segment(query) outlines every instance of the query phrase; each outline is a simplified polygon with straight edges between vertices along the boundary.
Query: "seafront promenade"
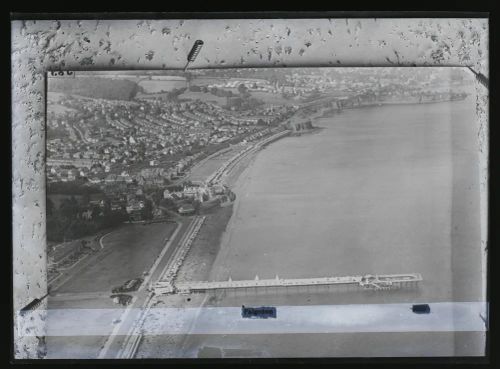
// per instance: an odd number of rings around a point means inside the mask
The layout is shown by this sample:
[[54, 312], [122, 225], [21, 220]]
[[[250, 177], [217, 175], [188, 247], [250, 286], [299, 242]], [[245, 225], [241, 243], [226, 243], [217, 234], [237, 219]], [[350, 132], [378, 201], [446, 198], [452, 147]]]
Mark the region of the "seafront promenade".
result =
[[263, 139], [254, 144], [247, 147], [242, 150], [225, 162], [222, 166], [206, 179], [206, 183], [210, 185], [216, 184], [222, 180], [227, 173], [233, 169], [235, 165], [247, 156], [255, 153], [266, 145], [290, 134], [290, 130], [283, 130]]

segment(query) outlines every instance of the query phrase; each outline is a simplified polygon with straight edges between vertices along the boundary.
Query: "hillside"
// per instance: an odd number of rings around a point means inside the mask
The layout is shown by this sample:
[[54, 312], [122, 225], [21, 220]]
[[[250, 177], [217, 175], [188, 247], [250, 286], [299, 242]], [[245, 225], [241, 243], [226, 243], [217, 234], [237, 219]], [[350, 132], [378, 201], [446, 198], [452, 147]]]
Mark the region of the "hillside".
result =
[[135, 82], [128, 80], [120, 80], [107, 78], [87, 77], [82, 77], [78, 78], [49, 78], [48, 91], [53, 92], [71, 94], [95, 98], [100, 98], [114, 100], [130, 100], [135, 97], [140, 88]]

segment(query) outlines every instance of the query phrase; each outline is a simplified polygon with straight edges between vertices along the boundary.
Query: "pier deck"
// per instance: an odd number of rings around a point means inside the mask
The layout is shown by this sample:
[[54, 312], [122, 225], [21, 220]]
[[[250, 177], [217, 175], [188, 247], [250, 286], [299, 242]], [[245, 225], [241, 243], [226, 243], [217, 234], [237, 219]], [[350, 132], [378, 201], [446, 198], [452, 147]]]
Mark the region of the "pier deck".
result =
[[158, 294], [165, 293], [175, 293], [186, 294], [204, 292], [227, 289], [237, 289], [265, 287], [289, 287], [339, 285], [353, 285], [368, 289], [382, 290], [387, 289], [402, 287], [418, 284], [422, 280], [422, 276], [417, 273], [411, 273], [409, 274], [369, 275], [365, 275], [334, 277], [308, 278], [298, 279], [280, 279], [278, 276], [273, 279], [260, 279], [257, 277], [253, 280], [242, 280], [234, 281], [230, 279], [227, 281], [201, 281], [176, 283], [174, 288], [174, 286], [165, 282], [158, 282], [155, 286], [155, 290]]

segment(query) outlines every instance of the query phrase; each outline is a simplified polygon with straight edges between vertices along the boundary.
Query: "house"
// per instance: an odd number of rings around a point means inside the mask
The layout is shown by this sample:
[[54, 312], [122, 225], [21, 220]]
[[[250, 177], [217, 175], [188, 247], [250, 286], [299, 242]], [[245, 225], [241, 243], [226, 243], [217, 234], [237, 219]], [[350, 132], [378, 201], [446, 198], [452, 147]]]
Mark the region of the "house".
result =
[[124, 206], [125, 208], [125, 202], [121, 201], [112, 201], [110, 205], [112, 211], [116, 211], [121, 210]]
[[81, 213], [82, 219], [84, 219], [88, 220], [92, 219], [92, 210], [90, 209], [87, 210]]
[[188, 186], [184, 188], [183, 192], [184, 196], [190, 198], [194, 198], [198, 195], [199, 191], [199, 188], [194, 186]]
[[135, 212], [140, 212], [144, 207], [144, 203], [139, 201], [133, 200], [131, 201], [130, 201], [126, 207], [126, 209], [127, 213], [131, 214]]
[[102, 182], [102, 180], [98, 177], [91, 177], [90, 179], [89, 177], [89, 182], [92, 184], [98, 184]]
[[70, 181], [74, 181], [76, 178], [76, 176], [73, 170], [68, 170], [67, 173], [67, 180]]
[[104, 207], [105, 201], [105, 195], [101, 193], [95, 193], [89, 195], [89, 205], [94, 206]]
[[118, 177], [116, 174], [111, 174], [107, 176], [104, 181], [109, 184], [109, 183], [113, 183], [117, 181]]
[[215, 185], [213, 186], [212, 187], [213, 193], [216, 195], [220, 195], [225, 193], [226, 190], [224, 186], [220, 185]]

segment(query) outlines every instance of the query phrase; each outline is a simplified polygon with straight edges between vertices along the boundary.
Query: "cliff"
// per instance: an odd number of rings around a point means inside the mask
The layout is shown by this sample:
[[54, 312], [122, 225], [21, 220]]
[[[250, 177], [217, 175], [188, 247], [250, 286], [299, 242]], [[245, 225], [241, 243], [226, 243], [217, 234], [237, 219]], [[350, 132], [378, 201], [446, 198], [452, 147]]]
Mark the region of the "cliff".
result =
[[311, 120], [306, 120], [308, 121], [298, 122], [288, 122], [287, 124], [287, 128], [292, 130], [293, 132], [297, 132], [301, 131], [308, 130], [315, 128], [312, 124]]

